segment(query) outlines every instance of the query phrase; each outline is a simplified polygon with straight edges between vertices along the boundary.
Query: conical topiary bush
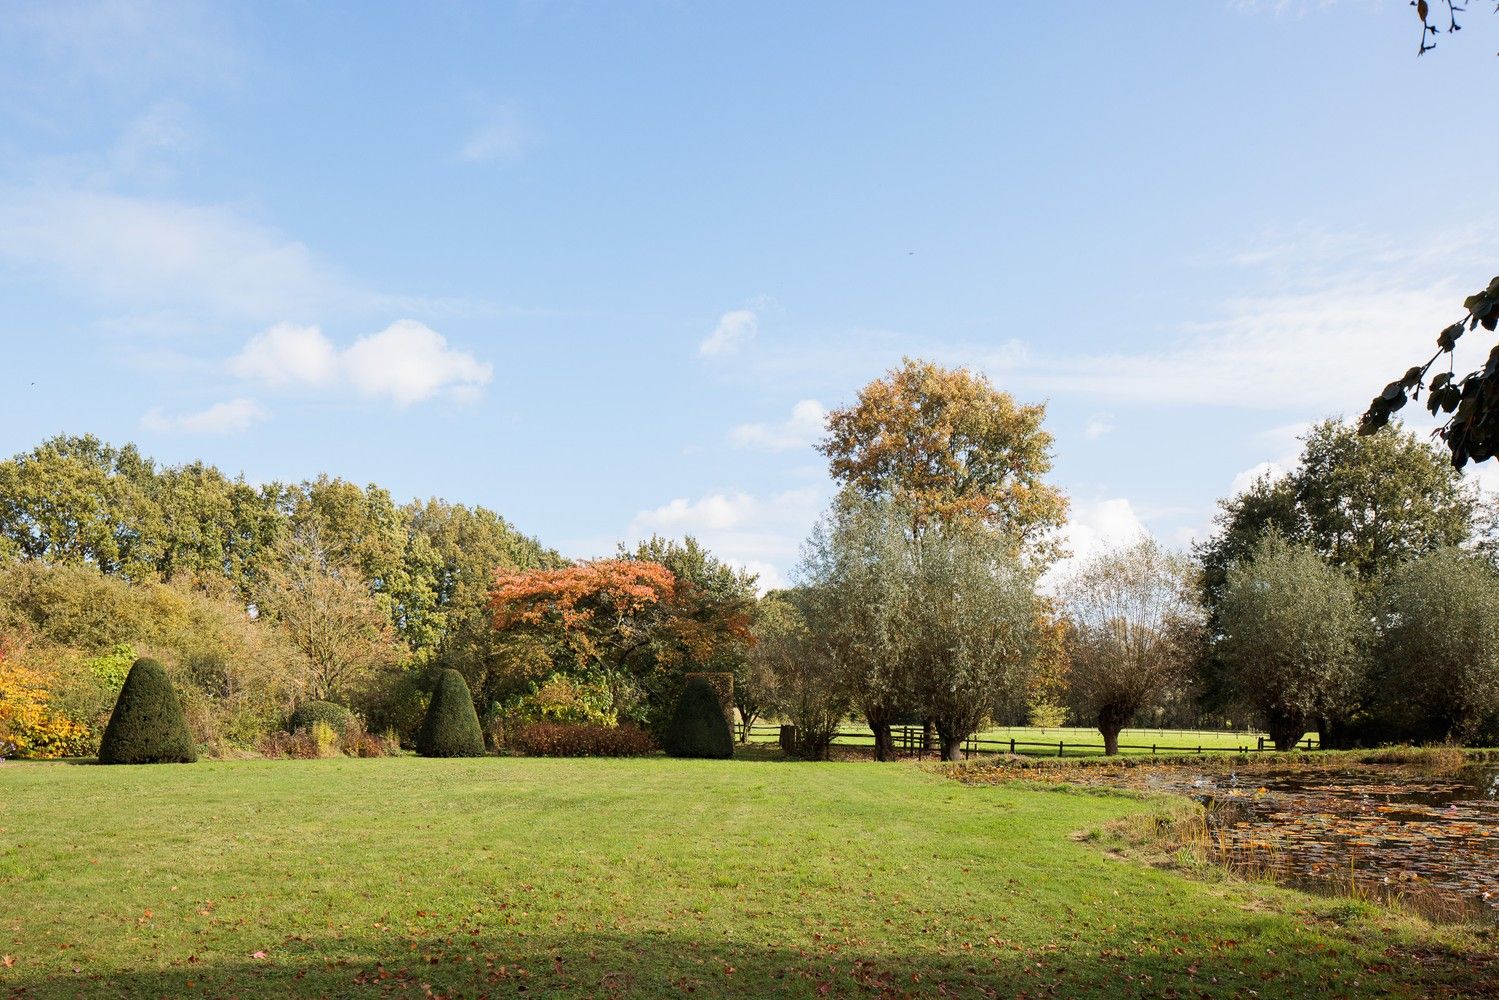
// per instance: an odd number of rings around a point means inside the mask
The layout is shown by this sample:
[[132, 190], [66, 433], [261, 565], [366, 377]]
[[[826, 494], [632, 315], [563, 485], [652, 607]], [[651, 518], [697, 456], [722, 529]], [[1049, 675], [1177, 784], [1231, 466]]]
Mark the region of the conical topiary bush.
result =
[[730, 727], [715, 689], [707, 680], [701, 677], [688, 678], [674, 713], [665, 731], [662, 746], [668, 754], [675, 757], [685, 757], [727, 759], [733, 756], [733, 739]]
[[196, 753], [176, 694], [163, 668], [154, 660], [142, 658], [135, 661], [124, 682], [100, 745], [99, 761], [106, 764], [188, 763], [196, 761]]
[[442, 672], [434, 690], [424, 723], [418, 736], [417, 749], [420, 755], [428, 757], [453, 757], [478, 756], [484, 753], [482, 732], [469, 689], [462, 675], [455, 670], [447, 669]]

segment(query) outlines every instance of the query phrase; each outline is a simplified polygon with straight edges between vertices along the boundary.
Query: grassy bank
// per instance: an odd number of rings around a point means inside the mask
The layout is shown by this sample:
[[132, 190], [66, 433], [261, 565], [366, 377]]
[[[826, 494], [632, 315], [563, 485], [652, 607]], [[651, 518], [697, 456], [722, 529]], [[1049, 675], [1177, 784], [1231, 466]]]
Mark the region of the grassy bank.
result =
[[1288, 766], [1322, 768], [1334, 768], [1368, 764], [1409, 766], [1436, 769], [1450, 769], [1472, 764], [1499, 762], [1499, 749], [1438, 746], [1425, 747], [1396, 746], [1376, 749], [1239, 753], [1224, 752], [1210, 755], [1167, 753], [1151, 756], [1128, 755], [1063, 758], [999, 755], [934, 766], [940, 773], [970, 784], [1009, 783], [1021, 772], [1043, 772], [1052, 780], [1064, 780], [1068, 771], [1080, 768], [1143, 768], [1181, 766], [1207, 771], [1218, 771], [1244, 767]]
[[480, 995], [645, 996], [994, 995], [1275, 997], [1484, 995], [1495, 973], [1473, 940], [1384, 913], [1261, 886], [1204, 883], [1116, 859], [1073, 835], [1159, 804], [1119, 797], [961, 785], [919, 768], [734, 761], [488, 759], [444, 761], [400, 758], [376, 760], [250, 761], [136, 768], [8, 763], [0, 766], [0, 991], [21, 996], [239, 996]]

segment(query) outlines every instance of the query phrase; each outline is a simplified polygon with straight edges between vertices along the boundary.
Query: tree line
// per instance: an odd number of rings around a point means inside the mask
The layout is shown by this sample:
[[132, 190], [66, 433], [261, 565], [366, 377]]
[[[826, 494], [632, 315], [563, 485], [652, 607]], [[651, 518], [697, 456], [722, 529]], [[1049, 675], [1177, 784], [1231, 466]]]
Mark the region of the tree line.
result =
[[908, 359], [830, 414], [822, 449], [839, 492], [805, 544], [790, 588], [756, 597], [756, 581], [690, 539], [651, 538], [599, 560], [567, 561], [490, 511], [433, 500], [396, 504], [387, 491], [325, 476], [296, 484], [251, 484], [199, 463], [169, 468], [92, 438], [57, 438], [0, 465], [0, 723], [44, 753], [86, 750], [135, 655], [154, 655], [173, 676], [198, 742], [225, 750], [252, 746], [309, 700], [335, 702], [358, 712], [372, 729], [410, 743], [442, 669], [462, 674], [492, 746], [533, 722], [642, 727], [660, 734], [690, 672], [731, 673], [742, 735], [757, 717], [794, 722], [802, 754], [821, 757], [840, 723], [861, 717], [874, 732], [876, 756], [890, 757], [892, 725], [920, 723], [945, 756], [956, 757], [965, 738], [992, 722], [1097, 725], [1109, 752], [1132, 722], [1261, 725], [1283, 746], [1316, 728], [1327, 746], [1397, 741], [1499, 740], [1499, 599], [1493, 514], [1436, 447], [1395, 426], [1364, 435], [1335, 419], [1311, 427], [1296, 468], [1223, 500], [1212, 535], [1185, 554], [1144, 538], [1058, 570], [1068, 500], [1048, 481], [1053, 445], [1042, 406], [1020, 404], [979, 374]]

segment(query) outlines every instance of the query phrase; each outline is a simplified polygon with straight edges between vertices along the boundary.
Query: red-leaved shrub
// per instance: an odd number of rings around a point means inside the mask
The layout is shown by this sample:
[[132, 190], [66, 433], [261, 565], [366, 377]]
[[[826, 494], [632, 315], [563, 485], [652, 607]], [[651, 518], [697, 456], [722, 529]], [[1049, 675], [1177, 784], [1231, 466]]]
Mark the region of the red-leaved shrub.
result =
[[611, 726], [576, 724], [536, 723], [524, 727], [510, 736], [507, 746], [531, 756], [575, 757], [580, 756], [613, 757], [640, 756], [654, 751], [657, 747], [651, 736], [643, 730], [629, 725]]

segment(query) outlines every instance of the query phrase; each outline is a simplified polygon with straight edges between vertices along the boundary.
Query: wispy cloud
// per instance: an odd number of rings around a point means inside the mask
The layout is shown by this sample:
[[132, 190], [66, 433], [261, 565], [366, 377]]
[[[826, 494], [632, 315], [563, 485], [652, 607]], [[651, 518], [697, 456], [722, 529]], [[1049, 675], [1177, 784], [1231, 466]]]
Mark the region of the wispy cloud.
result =
[[503, 104], [490, 109], [482, 122], [470, 131], [458, 148], [456, 155], [461, 162], [482, 163], [514, 159], [522, 154], [534, 141], [534, 135], [514, 106]]
[[164, 77], [220, 77], [238, 66], [239, 56], [219, 7], [193, 0], [81, 0], [75, 3], [52, 0], [15, 0], [0, 7], [0, 24], [40, 55], [66, 68], [66, 76], [120, 84], [154, 82]]
[[142, 416], [142, 426], [148, 430], [164, 433], [175, 433], [217, 435], [240, 432], [268, 418], [269, 414], [260, 404], [249, 398], [238, 398], [224, 402], [220, 402], [200, 411], [174, 416], [167, 416], [160, 407], [153, 407]]
[[1089, 419], [1084, 429], [1084, 437], [1088, 440], [1096, 440], [1112, 432], [1115, 428], [1111, 414], [1097, 414]]
[[808, 447], [821, 438], [827, 427], [827, 411], [820, 402], [814, 399], [806, 399], [795, 404], [787, 420], [774, 424], [761, 422], [741, 424], [732, 430], [730, 437], [735, 447], [776, 452]]
[[1011, 381], [1050, 394], [1068, 393], [1122, 401], [1255, 408], [1293, 408], [1316, 413], [1359, 412], [1378, 389], [1428, 350], [1436, 332], [1459, 315], [1462, 298], [1487, 282], [1489, 271], [1474, 269], [1473, 262], [1494, 259], [1499, 242], [1475, 231], [1441, 234], [1428, 241], [1402, 245], [1382, 238], [1304, 230], [1279, 234], [1234, 256], [1233, 263], [1244, 271], [1240, 284], [1261, 290], [1224, 302], [1217, 315], [1179, 325], [1175, 337], [1154, 348], [1059, 358], [1038, 356], [1025, 359]]
[[120, 308], [217, 319], [270, 321], [284, 316], [365, 310], [388, 304], [392, 299], [359, 287], [303, 244], [228, 207], [122, 195], [100, 189], [0, 189], [0, 258], [35, 276]]
[[747, 309], [736, 309], [723, 314], [714, 328], [699, 344], [699, 355], [709, 357], [718, 356], [734, 352], [746, 342], [754, 337], [758, 330], [758, 317], [754, 311]]

